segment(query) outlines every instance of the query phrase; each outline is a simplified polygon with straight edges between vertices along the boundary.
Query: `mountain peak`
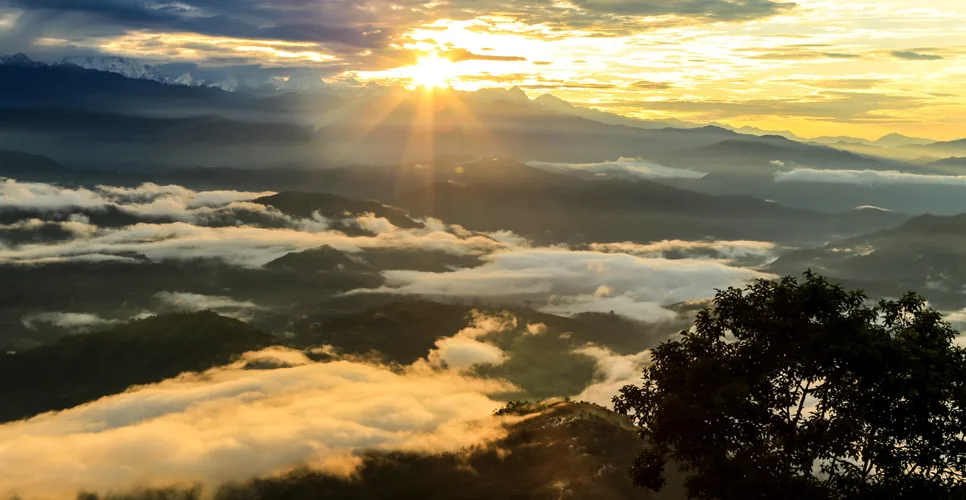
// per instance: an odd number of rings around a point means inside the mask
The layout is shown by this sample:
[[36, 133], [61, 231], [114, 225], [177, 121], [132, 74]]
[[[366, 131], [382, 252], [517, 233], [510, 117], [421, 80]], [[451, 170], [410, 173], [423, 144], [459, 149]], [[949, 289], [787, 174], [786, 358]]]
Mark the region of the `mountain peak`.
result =
[[193, 86], [197, 85], [197, 84], [190, 72], [186, 72], [173, 81], [174, 83], [186, 86]]
[[510, 99], [514, 101], [523, 101], [530, 102], [530, 100], [526, 93], [518, 86], [516, 85], [510, 89], [506, 91]]
[[562, 105], [573, 106], [572, 104], [565, 100], [555, 96], [551, 94], [543, 94], [534, 99], [533, 102], [541, 103], [548, 105]]
[[8, 55], [0, 56], [0, 65], [27, 67], [42, 67], [47, 65], [43, 63], [34, 61], [24, 54], [22, 53], [18, 53], [12, 56]]
[[873, 144], [884, 147], [899, 147], [913, 145], [926, 145], [934, 143], [935, 141], [927, 139], [912, 137], [897, 133], [890, 133], [872, 142]]
[[3, 56], [4, 59], [14, 62], [34, 62], [30, 58], [23, 53], [18, 53], [12, 56]]
[[72, 65], [91, 70], [114, 73], [119, 74], [128, 78], [146, 80], [162, 83], [169, 83], [168, 79], [163, 76], [152, 67], [138, 62], [115, 56], [88, 56], [86, 57], [66, 57], [59, 63], [62, 65]]

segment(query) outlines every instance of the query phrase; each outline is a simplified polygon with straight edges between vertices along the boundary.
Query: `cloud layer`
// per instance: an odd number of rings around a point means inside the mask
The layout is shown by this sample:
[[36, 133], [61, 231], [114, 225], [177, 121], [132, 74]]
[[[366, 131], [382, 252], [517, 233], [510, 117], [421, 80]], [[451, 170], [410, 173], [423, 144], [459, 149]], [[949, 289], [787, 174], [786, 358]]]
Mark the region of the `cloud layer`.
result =
[[14, 207], [24, 209], [42, 209], [101, 208], [107, 206], [122, 206], [126, 211], [147, 216], [167, 216], [182, 220], [192, 220], [191, 211], [208, 207], [223, 206], [233, 202], [250, 200], [275, 194], [271, 192], [244, 192], [227, 190], [198, 192], [176, 185], [161, 186], [153, 183], [146, 183], [134, 188], [98, 185], [94, 189], [82, 188], [69, 188], [43, 183], [20, 182], [13, 179], [2, 179], [0, 183], [0, 207]]
[[619, 355], [606, 348], [593, 345], [589, 345], [574, 351], [573, 353], [589, 357], [595, 360], [598, 380], [589, 386], [574, 399], [596, 403], [603, 406], [612, 407], [612, 399], [623, 386], [639, 383], [642, 376], [642, 370], [651, 360], [650, 350], [630, 355]]
[[616, 161], [584, 164], [556, 163], [533, 161], [526, 163], [530, 166], [557, 173], [584, 173], [599, 176], [623, 176], [647, 179], [672, 179], [676, 178], [691, 179], [699, 179], [705, 177], [707, 173], [691, 170], [667, 167], [640, 159], [626, 158], [620, 158]]
[[499, 421], [488, 416], [501, 405], [487, 395], [506, 390], [506, 384], [428, 370], [397, 373], [382, 367], [342, 361], [314, 364], [297, 353], [274, 349], [264, 354], [292, 366], [273, 370], [243, 370], [240, 364], [140, 388], [62, 412], [0, 426], [0, 492], [30, 496], [71, 497], [80, 489], [91, 491], [121, 491], [138, 485], [166, 486], [202, 482], [210, 485], [276, 473], [304, 464], [338, 474], [348, 474], [359, 463], [353, 452], [370, 449], [436, 452], [456, 450], [504, 435]]
[[784, 172], [776, 172], [774, 178], [776, 182], [801, 182], [851, 184], [868, 186], [887, 185], [906, 185], [966, 186], [966, 176], [934, 175], [915, 174], [896, 171], [855, 170], [824, 170], [803, 168]]
[[[73, 189], [38, 183], [22, 183], [8, 179], [0, 184], [0, 207], [68, 213], [76, 209], [100, 210], [108, 206], [147, 220], [157, 218], [157, 222], [149, 221], [113, 228], [102, 228], [90, 224], [86, 218], [73, 214], [64, 221], [53, 222], [77, 237], [67, 241], [6, 245], [0, 242], [0, 262], [19, 263], [38, 263], [69, 260], [125, 260], [134, 262], [130, 254], [141, 254], [152, 260], [216, 258], [241, 266], [258, 267], [289, 253], [329, 245], [345, 252], [357, 252], [364, 248], [416, 248], [460, 255], [483, 253], [519, 243], [520, 239], [511, 234], [494, 235], [508, 243], [429, 219], [422, 228], [400, 229], [385, 219], [368, 215], [352, 218], [346, 222], [376, 235], [351, 237], [342, 232], [329, 229], [329, 222], [316, 213], [312, 218], [292, 218], [275, 209], [247, 201], [267, 194], [231, 191], [194, 191], [178, 186], [142, 185], [136, 188], [100, 186], [93, 190], [82, 188]], [[39, 220], [20, 223], [21, 229], [44, 224]]]
[[[742, 284], [750, 280], [768, 276], [753, 270], [735, 267], [711, 260], [674, 260], [636, 257], [632, 255], [544, 248], [494, 253], [483, 266], [446, 273], [429, 273], [410, 271], [392, 271], [385, 273], [389, 284], [379, 291], [395, 293], [441, 296], [505, 298], [534, 301], [536, 305], [554, 313], [597, 311], [606, 312], [611, 310], [640, 320], [655, 321], [673, 318], [674, 314], [662, 306], [712, 296], [715, 289]], [[607, 293], [598, 293], [606, 286]]]

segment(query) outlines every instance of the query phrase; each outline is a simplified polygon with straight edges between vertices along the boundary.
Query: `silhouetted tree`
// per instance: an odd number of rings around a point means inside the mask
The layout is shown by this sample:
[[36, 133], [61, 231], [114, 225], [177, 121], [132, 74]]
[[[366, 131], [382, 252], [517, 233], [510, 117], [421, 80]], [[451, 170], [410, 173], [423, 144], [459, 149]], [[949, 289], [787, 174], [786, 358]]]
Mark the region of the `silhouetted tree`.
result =
[[849, 292], [808, 271], [801, 280], [758, 281], [745, 289], [719, 290], [711, 308], [700, 312], [692, 328], [653, 350], [653, 363], [644, 370], [643, 385], [625, 387], [614, 401], [618, 411], [632, 418], [649, 445], [632, 466], [631, 475], [637, 485], [660, 491], [665, 467], [680, 467], [687, 477], [686, 486], [691, 499], [834, 499], [965, 498], [966, 444], [966, 353], [953, 342], [957, 333], [915, 293], [871, 307], [863, 292]]

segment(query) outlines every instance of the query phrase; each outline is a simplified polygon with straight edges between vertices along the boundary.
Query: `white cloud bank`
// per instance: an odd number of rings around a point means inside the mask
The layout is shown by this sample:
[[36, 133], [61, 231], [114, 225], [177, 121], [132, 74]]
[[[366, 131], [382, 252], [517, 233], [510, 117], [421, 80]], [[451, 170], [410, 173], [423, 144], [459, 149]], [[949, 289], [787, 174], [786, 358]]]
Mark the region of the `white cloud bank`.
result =
[[244, 321], [251, 321], [254, 312], [266, 309], [251, 301], [242, 301], [224, 296], [214, 296], [182, 292], [159, 292], [154, 296], [164, 307], [186, 312], [195, 312], [207, 310], [212, 310], [224, 316], [230, 317]]
[[118, 206], [129, 212], [153, 216], [169, 216], [184, 220], [190, 211], [205, 207], [223, 206], [233, 202], [250, 200], [274, 194], [273, 192], [243, 192], [226, 190], [198, 192], [176, 185], [161, 186], [153, 183], [146, 183], [134, 188], [99, 185], [92, 189], [84, 188], [67, 188], [51, 184], [22, 182], [11, 179], [5, 179], [0, 182], [0, 207], [10, 207], [38, 209], [98, 208], [110, 205]]
[[88, 331], [120, 323], [120, 321], [103, 318], [95, 314], [89, 313], [61, 312], [43, 312], [25, 315], [21, 320], [26, 328], [36, 329], [39, 325], [44, 324], [75, 331], [82, 332]]
[[609, 243], [594, 243], [590, 245], [590, 250], [612, 253], [626, 253], [643, 257], [662, 258], [673, 252], [679, 252], [689, 256], [712, 256], [718, 258], [733, 260], [753, 257], [765, 259], [773, 257], [776, 248], [775, 244], [770, 242], [742, 240], [728, 241], [699, 241], [666, 240], [655, 243], [643, 244], [631, 242]]
[[427, 357], [428, 364], [435, 368], [465, 371], [477, 365], [501, 365], [509, 356], [501, 349], [495, 345], [483, 342], [480, 339], [492, 334], [517, 328], [518, 320], [510, 314], [498, 315], [486, 315], [474, 311], [473, 323], [453, 336], [440, 339], [436, 341], [435, 348], [431, 350]]
[[589, 386], [573, 399], [591, 402], [608, 407], [612, 407], [612, 399], [623, 386], [639, 384], [642, 377], [642, 370], [651, 360], [651, 354], [650, 350], [630, 355], [619, 355], [606, 348], [593, 345], [588, 345], [572, 352], [592, 358], [596, 363], [596, 374], [599, 380]]
[[277, 348], [258, 357], [282, 358], [291, 367], [272, 370], [242, 370], [240, 364], [143, 387], [65, 411], [0, 426], [0, 494], [18, 494], [26, 497], [71, 498], [79, 491], [120, 491], [137, 486], [166, 486], [199, 482], [211, 485], [281, 472], [303, 464], [338, 474], [350, 473], [360, 462], [353, 454], [368, 449], [438, 452], [452, 451], [504, 436], [506, 431], [491, 412], [502, 405], [488, 396], [509, 389], [503, 382], [464, 377], [452, 371], [410, 370], [399, 373], [383, 367], [343, 361], [313, 363], [297, 352], [283, 353]]
[[[632, 255], [545, 248], [500, 252], [490, 255], [483, 266], [444, 273], [431, 273], [412, 271], [390, 271], [385, 273], [388, 283], [380, 292], [440, 296], [503, 298], [524, 299], [544, 303], [548, 311], [558, 313], [573, 313], [589, 311], [614, 311], [643, 321], [655, 321], [673, 318], [675, 314], [661, 306], [713, 296], [716, 289], [742, 285], [751, 280], [772, 276], [752, 270], [731, 266], [712, 260], [643, 258]], [[600, 294], [601, 287], [607, 287], [608, 293]]]
[[934, 175], [906, 173], [897, 171], [856, 170], [827, 170], [800, 168], [785, 172], [776, 172], [773, 179], [777, 182], [799, 182], [822, 183], [850, 184], [867, 186], [890, 185], [901, 185], [906, 184], [915, 185], [954, 186], [966, 187], [966, 176]]
[[375, 236], [350, 237], [339, 231], [313, 231], [288, 228], [269, 229], [249, 226], [205, 227], [183, 222], [158, 224], [140, 223], [122, 228], [95, 230], [92, 235], [58, 243], [31, 244], [14, 247], [0, 246], [0, 262], [31, 263], [97, 257], [109, 259], [112, 254], [131, 252], [141, 254], [154, 261], [217, 258], [231, 264], [249, 267], [259, 267], [288, 253], [307, 250], [327, 245], [343, 251], [356, 252], [363, 248], [391, 247], [436, 250], [454, 254], [479, 254], [507, 246], [489, 237], [477, 236], [462, 237], [448, 231], [446, 226], [438, 221], [431, 221], [420, 229], [401, 229], [381, 218], [367, 216], [356, 219], [365, 227], [379, 227], [381, 232]]
[[601, 176], [612, 175], [629, 176], [646, 179], [670, 179], [674, 178], [693, 179], [699, 179], [705, 177], [707, 173], [684, 169], [668, 167], [638, 159], [621, 157], [617, 161], [582, 164], [558, 163], [531, 161], [526, 164], [532, 167], [558, 173], [584, 172]]

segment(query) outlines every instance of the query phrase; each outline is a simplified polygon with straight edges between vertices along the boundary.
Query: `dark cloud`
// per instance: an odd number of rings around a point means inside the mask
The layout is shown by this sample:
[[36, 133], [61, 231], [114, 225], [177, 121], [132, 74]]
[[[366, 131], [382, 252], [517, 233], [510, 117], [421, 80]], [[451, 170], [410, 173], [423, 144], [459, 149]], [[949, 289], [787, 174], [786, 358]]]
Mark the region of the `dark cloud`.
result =
[[[384, 47], [399, 29], [392, 19], [382, 19], [368, 2], [353, 0], [278, 0], [271, 2], [252, 0], [186, 0], [182, 2], [146, 2], [139, 0], [0, 0], [0, 6], [18, 8], [35, 15], [27, 20], [47, 28], [43, 31], [79, 35], [104, 34], [104, 30], [116, 33], [134, 29], [161, 32], [189, 32], [212, 36], [337, 44], [355, 48]], [[407, 6], [404, 0], [400, 4], [407, 7], [404, 11], [415, 17], [419, 10], [418, 4]]]
[[[242, 0], [160, 0], [149, 2], [142, 0], [0, 0], [0, 6], [24, 10], [29, 15], [19, 21], [33, 24], [34, 31], [67, 38], [121, 33], [131, 30], [162, 32], [190, 32], [204, 35], [253, 39], [270, 39], [331, 44], [343, 47], [338, 50], [383, 48], [408, 28], [441, 17], [464, 19], [484, 14], [506, 14], [526, 23], [547, 25], [560, 29], [582, 29], [606, 36], [638, 31], [645, 26], [640, 21], [641, 17], [668, 16], [675, 18], [720, 21], [741, 21], [771, 16], [794, 7], [793, 3], [767, 0], [576, 0], [577, 9], [560, 7], [547, 0], [452, 0], [434, 4], [416, 0]], [[646, 26], [656, 26], [651, 19]]]
[[899, 50], [890, 52], [891, 56], [898, 59], [909, 60], [941, 60], [944, 58], [939, 55], [923, 53], [911, 51], [897, 51]]

